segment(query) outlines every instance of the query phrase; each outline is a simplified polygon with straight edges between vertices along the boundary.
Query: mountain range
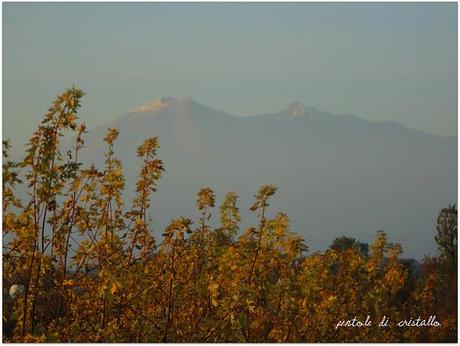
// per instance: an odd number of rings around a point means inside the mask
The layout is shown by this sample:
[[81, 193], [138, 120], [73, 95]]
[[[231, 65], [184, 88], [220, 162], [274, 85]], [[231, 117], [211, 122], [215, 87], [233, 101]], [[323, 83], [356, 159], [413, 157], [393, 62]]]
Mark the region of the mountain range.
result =
[[[301, 234], [312, 251], [324, 249], [338, 236], [346, 235], [368, 242], [372, 241], [377, 230], [382, 229], [388, 233], [390, 241], [402, 243], [406, 256], [421, 258], [425, 254], [437, 252], [434, 240], [437, 211], [451, 203], [457, 203], [457, 138], [434, 135], [415, 130], [394, 122], [368, 121], [353, 115], [338, 115], [308, 107], [299, 102], [293, 102], [281, 111], [254, 116], [236, 116], [212, 109], [189, 98], [181, 97], [165, 97], [147, 103], [102, 126], [89, 130], [86, 139], [86, 147], [81, 156], [84, 163], [95, 162], [101, 168], [104, 158], [105, 144], [102, 140], [108, 127], [117, 128], [120, 134], [115, 146], [115, 152], [122, 162], [127, 180], [126, 197], [132, 198], [140, 163], [135, 154], [137, 146], [147, 137], [158, 136], [160, 143], [159, 157], [164, 161], [166, 171], [159, 183], [157, 192], [153, 198], [150, 214], [157, 235], [171, 218], [180, 216], [196, 217], [196, 194], [201, 187], [208, 186], [215, 190], [218, 206], [227, 191], [235, 191], [240, 197], [240, 207], [244, 221], [242, 228], [254, 223], [257, 217], [248, 210], [260, 185], [272, 184], [280, 188], [270, 203], [269, 215], [282, 211], [289, 215], [292, 229]], [[218, 221], [218, 208], [214, 212], [214, 222]]]

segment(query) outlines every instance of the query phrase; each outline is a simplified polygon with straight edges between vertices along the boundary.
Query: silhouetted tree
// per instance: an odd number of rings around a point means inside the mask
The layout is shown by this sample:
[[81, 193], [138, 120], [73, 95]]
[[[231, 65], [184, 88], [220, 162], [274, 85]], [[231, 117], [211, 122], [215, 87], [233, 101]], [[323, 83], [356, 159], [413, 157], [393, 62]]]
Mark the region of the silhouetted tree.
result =
[[352, 248], [356, 249], [360, 255], [364, 257], [368, 257], [369, 255], [369, 245], [366, 243], [358, 241], [355, 239], [350, 237], [342, 236], [334, 239], [332, 243], [329, 248], [336, 251], [343, 251]]
[[445, 263], [449, 271], [456, 272], [457, 268], [457, 220], [457, 209], [455, 205], [449, 205], [449, 207], [441, 209], [437, 219], [437, 234], [435, 237], [440, 253], [441, 258]]

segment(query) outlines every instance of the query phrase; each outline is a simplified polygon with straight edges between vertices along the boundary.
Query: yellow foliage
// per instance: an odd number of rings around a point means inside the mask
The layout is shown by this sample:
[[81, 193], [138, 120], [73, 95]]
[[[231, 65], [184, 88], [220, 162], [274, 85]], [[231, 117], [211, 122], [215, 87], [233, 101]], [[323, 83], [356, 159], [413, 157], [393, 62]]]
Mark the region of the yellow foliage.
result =
[[[3, 310], [4, 342], [183, 342], [194, 343], [287, 342], [291, 343], [342, 342], [453, 342], [457, 337], [456, 294], [456, 273], [447, 270], [442, 258], [423, 262], [421, 274], [409, 275], [409, 266], [400, 258], [402, 247], [388, 243], [386, 233], [379, 231], [369, 253], [360, 253], [356, 247], [336, 248], [308, 254], [304, 240], [291, 230], [287, 214], [267, 212], [271, 198], [278, 188], [267, 184], [260, 188], [250, 209], [256, 213], [259, 222], [238, 233], [241, 219], [237, 203], [238, 197], [234, 192], [227, 193], [218, 211], [220, 225], [212, 226], [216, 196], [210, 186], [199, 190], [196, 202], [200, 215], [198, 221], [181, 216], [172, 220], [157, 241], [148, 218], [151, 198], [164, 171], [162, 161], [156, 156], [160, 141], [156, 136], [148, 139], [137, 148], [137, 154], [142, 161], [136, 186], [136, 196], [130, 205], [122, 199], [125, 183], [122, 166], [113, 149], [120, 131], [110, 128], [104, 140], [107, 146], [103, 170], [80, 167], [75, 159], [72, 165], [61, 154], [60, 138], [69, 132], [76, 136], [74, 149], [69, 156], [76, 158], [83, 147], [85, 126], [76, 124], [82, 91], [73, 87], [57, 97], [29, 142], [25, 159], [19, 164], [11, 163], [4, 149], [3, 174], [3, 232], [12, 240], [4, 241], [3, 264], [4, 306]], [[339, 321], [370, 314], [375, 321], [386, 315], [395, 320], [432, 314], [441, 320], [441, 328], [422, 329], [378, 328], [335, 328]], [[20, 167], [24, 167], [24, 182], [30, 199], [22, 202], [15, 196]], [[16, 296], [7, 290], [15, 284], [27, 287]]]

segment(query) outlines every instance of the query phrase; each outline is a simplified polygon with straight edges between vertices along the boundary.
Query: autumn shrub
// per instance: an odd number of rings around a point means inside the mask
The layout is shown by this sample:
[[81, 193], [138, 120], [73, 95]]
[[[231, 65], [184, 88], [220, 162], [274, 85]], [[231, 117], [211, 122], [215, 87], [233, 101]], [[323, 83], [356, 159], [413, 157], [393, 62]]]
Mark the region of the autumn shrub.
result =
[[[211, 188], [205, 187], [198, 192], [196, 204], [201, 216], [196, 221], [180, 216], [170, 222], [160, 237], [154, 237], [147, 211], [155, 206], [154, 193], [164, 172], [163, 162], [157, 157], [158, 137], [147, 138], [138, 148], [137, 155], [141, 160], [135, 198], [129, 203], [122, 198], [125, 185], [122, 163], [113, 150], [119, 130], [109, 128], [105, 139], [106, 149], [104, 166], [100, 171], [93, 165], [85, 167], [78, 161], [84, 146], [85, 125], [77, 122], [83, 92], [72, 87], [56, 98], [28, 143], [25, 158], [17, 164], [8, 158], [9, 143], [4, 141], [3, 160], [3, 338], [5, 342], [406, 342], [456, 341], [456, 309], [448, 309], [441, 298], [448, 293], [456, 298], [456, 271], [445, 272], [442, 265], [425, 263], [423, 275], [413, 277], [401, 259], [401, 245], [389, 243], [383, 230], [378, 232], [371, 246], [343, 238], [328, 250], [309, 254], [304, 240], [290, 228], [287, 214], [269, 212], [269, 203], [278, 188], [270, 185], [263, 185], [256, 194], [251, 210], [258, 215], [258, 224], [241, 231], [237, 194], [228, 192], [220, 206], [216, 206], [216, 196]], [[442, 324], [439, 328], [399, 328], [393, 324], [383, 329], [376, 324], [385, 316], [396, 320], [435, 314]], [[364, 321], [370, 315], [374, 324], [366, 328], [336, 328], [338, 322], [356, 317]], [[447, 246], [453, 234], [441, 231], [445, 257], [452, 269], [454, 249]], [[64, 153], [63, 136], [73, 136], [72, 149]], [[27, 189], [27, 198], [20, 200], [17, 196], [18, 185]], [[442, 221], [452, 226], [453, 213], [447, 210]], [[13, 283], [25, 288], [17, 294], [8, 294]], [[219, 226], [211, 228], [209, 220], [214, 217], [220, 220]]]

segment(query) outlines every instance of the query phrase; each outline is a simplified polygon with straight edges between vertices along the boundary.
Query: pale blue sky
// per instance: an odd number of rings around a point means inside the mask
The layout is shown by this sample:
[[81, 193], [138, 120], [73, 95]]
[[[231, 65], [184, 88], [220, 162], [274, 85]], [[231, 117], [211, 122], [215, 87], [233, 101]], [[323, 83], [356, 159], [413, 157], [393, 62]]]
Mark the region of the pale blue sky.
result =
[[22, 143], [31, 133], [55, 95], [74, 83], [88, 94], [83, 101], [82, 118], [91, 127], [107, 122], [136, 106], [162, 96], [189, 96], [206, 105], [234, 114], [255, 114], [279, 110], [294, 99], [307, 105], [337, 113], [352, 113], [369, 120], [393, 120], [423, 131], [446, 135], [457, 135], [457, 3], [306, 3], [286, 4], [239, 3], [195, 4], [173, 3], [62, 3], [7, 3], [3, 2], [3, 137], [13, 137], [13, 143]]

